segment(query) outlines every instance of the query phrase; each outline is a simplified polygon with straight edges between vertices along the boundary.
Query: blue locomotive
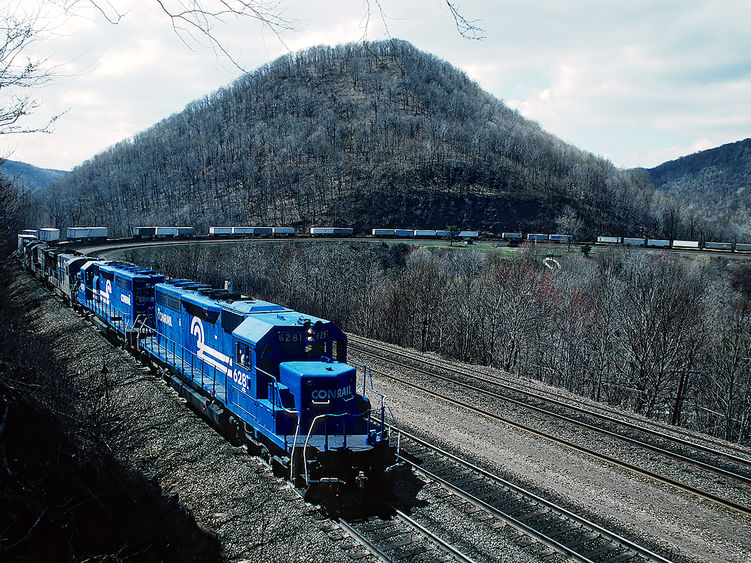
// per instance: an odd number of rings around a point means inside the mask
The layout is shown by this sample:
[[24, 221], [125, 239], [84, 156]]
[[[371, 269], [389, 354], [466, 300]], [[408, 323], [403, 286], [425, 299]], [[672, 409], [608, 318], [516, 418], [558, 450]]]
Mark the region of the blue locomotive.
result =
[[154, 367], [160, 368], [173, 388], [236, 443], [246, 443], [251, 451], [267, 459], [277, 474], [285, 476], [305, 490], [307, 498], [337, 509], [367, 503], [390, 489], [391, 482], [398, 467], [398, 450], [390, 438], [383, 395], [374, 407], [365, 395], [365, 380], [358, 394], [356, 369], [347, 364], [347, 337], [334, 323], [277, 305], [187, 280], [167, 279], [161, 273], [129, 264], [91, 259], [78, 267], [76, 305], [91, 314], [99, 327], [120, 339]]

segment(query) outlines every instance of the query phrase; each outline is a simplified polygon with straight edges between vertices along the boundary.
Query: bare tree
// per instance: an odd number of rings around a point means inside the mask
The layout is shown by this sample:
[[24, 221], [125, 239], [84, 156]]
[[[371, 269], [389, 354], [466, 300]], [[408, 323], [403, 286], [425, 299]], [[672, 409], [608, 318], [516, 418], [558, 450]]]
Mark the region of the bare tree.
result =
[[11, 12], [9, 7], [0, 12], [0, 134], [48, 131], [52, 121], [41, 127], [25, 127], [23, 120], [37, 108], [38, 102], [30, 96], [18, 94], [29, 89], [37, 88], [50, 81], [51, 73], [45, 69], [43, 60], [33, 60], [25, 56], [25, 51], [37, 39], [39, 31], [34, 17], [22, 18]]

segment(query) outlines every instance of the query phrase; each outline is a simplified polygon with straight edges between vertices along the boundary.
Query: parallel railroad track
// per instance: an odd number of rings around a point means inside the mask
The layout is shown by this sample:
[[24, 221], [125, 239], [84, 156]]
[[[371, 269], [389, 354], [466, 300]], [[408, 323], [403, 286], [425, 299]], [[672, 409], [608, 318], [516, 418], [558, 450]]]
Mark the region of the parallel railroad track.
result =
[[[751, 479], [748, 474], [717, 466], [697, 458], [675, 452], [647, 442], [626, 436], [618, 431], [596, 426], [539, 406], [451, 378], [408, 364], [388, 356], [401, 354], [387, 347], [385, 356], [383, 349], [373, 353], [372, 348], [378, 348], [375, 344], [350, 336], [350, 348], [387, 362], [404, 367], [422, 374], [483, 395], [508, 402], [589, 430], [668, 457], [736, 481], [739, 488], [746, 490]], [[723, 506], [745, 514], [751, 514], [751, 507], [645, 468], [639, 466], [572, 441], [560, 438], [551, 433], [483, 409], [445, 393], [435, 391], [424, 386], [387, 373], [379, 371], [379, 375], [494, 420], [504, 423], [615, 465], [683, 490]], [[731, 459], [748, 469], [748, 462], [744, 458], [731, 455]], [[617, 424], [618, 420], [609, 418], [595, 413], [595, 417]], [[684, 444], [694, 445], [691, 441]]]
[[452, 494], [473, 505], [490, 516], [501, 520], [523, 534], [530, 537], [570, 560], [584, 562], [632, 562], [655, 561], [664, 562], [668, 560], [648, 549], [520, 487], [431, 444], [411, 434], [402, 431], [402, 446], [407, 461], [415, 470], [426, 478], [439, 484]]
[[[707, 443], [717, 443], [716, 448], [698, 442], [696, 436], [678, 427], [651, 420], [647, 423], [642, 419], [621, 412], [617, 418], [605, 408], [550, 389], [541, 394], [539, 386], [525, 383], [524, 380], [511, 380], [507, 378], [492, 378], [481, 373], [478, 369], [464, 368], [448, 364], [438, 365], [416, 352], [410, 352], [385, 343], [374, 341], [350, 334], [348, 338], [353, 348], [369, 355], [388, 361], [399, 356], [405, 363], [410, 362], [418, 370], [425, 372], [423, 368], [427, 365], [434, 370], [438, 369], [446, 373], [465, 378], [501, 389], [513, 396], [520, 396], [532, 404], [541, 404], [548, 405], [547, 410], [553, 412], [567, 412], [606, 422], [622, 430], [626, 429], [638, 434], [648, 435], [655, 439], [672, 442], [676, 448], [684, 448], [708, 454], [714, 459], [724, 459], [730, 464], [737, 464], [739, 473], [745, 473], [747, 477], [751, 477], [751, 453], [748, 448], [720, 441], [710, 436], [701, 438]], [[551, 407], [561, 410], [552, 411]], [[379, 352], [373, 353], [373, 349]]]

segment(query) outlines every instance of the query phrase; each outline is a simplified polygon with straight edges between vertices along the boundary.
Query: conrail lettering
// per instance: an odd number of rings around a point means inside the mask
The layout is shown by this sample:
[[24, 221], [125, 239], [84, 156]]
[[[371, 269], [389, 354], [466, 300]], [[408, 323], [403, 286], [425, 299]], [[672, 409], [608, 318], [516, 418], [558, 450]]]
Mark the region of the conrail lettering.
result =
[[157, 317], [158, 321], [171, 327], [173, 326], [172, 324], [172, 320], [171, 316], [168, 315], [159, 310], [157, 312]]
[[312, 399], [316, 400], [320, 400], [337, 399], [345, 397], [352, 395], [352, 386], [346, 386], [338, 389], [318, 390], [313, 390], [311, 394]]

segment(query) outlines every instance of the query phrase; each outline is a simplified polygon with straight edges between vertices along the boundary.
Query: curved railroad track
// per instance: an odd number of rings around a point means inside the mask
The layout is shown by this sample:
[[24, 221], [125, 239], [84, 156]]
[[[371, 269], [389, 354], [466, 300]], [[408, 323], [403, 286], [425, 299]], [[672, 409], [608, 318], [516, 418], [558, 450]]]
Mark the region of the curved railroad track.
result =
[[[421, 359], [424, 367], [418, 368], [400, 358], [394, 358], [392, 350], [356, 337], [350, 337], [350, 348], [407, 370], [417, 373], [417, 377], [440, 383], [441, 391], [423, 382], [416, 382], [414, 377], [407, 379], [404, 373], [399, 376], [383, 371], [374, 371], [378, 375], [496, 421], [509, 425], [568, 448], [671, 486], [747, 515], [751, 515], [751, 509], [747, 502], [750, 479], [748, 462], [744, 457], [732, 455], [727, 458], [740, 466], [732, 469], [706, 461], [698, 456], [712, 456], [712, 448], [696, 449], [693, 456], [673, 451], [655, 443], [625, 435], [617, 428], [619, 422], [602, 414], [595, 415], [601, 420], [617, 426], [614, 430], [558, 412], [550, 408], [544, 408], [525, 400], [501, 394], [498, 390], [461, 381], [424, 368], [425, 359]], [[494, 404], [500, 400], [513, 406], [579, 429], [584, 429], [610, 442], [603, 445], [583, 445], [581, 432], [576, 433], [574, 438], [561, 437], [550, 429], [550, 424], [538, 424], [534, 426], [499, 413], [490, 406], [485, 407], [479, 406], [481, 397]], [[629, 455], [609, 452], [613, 441], [621, 442], [619, 450], [625, 447], [631, 448], [630, 456], [639, 458], [649, 455], [658, 456], [654, 465], [660, 467], [659, 471], [627, 459]], [[704, 488], [704, 482], [711, 481], [713, 487], [718, 476], [722, 477], [724, 486], [731, 491], [730, 497]], [[462, 393], [473, 392], [472, 402], [461, 397]], [[711, 472], [716, 478], [708, 480], [702, 473]], [[671, 468], [666, 461], [672, 462], [672, 476], [667, 474]], [[688, 470], [689, 466], [695, 469], [693, 474]], [[684, 448], [689, 442], [682, 442]]]

